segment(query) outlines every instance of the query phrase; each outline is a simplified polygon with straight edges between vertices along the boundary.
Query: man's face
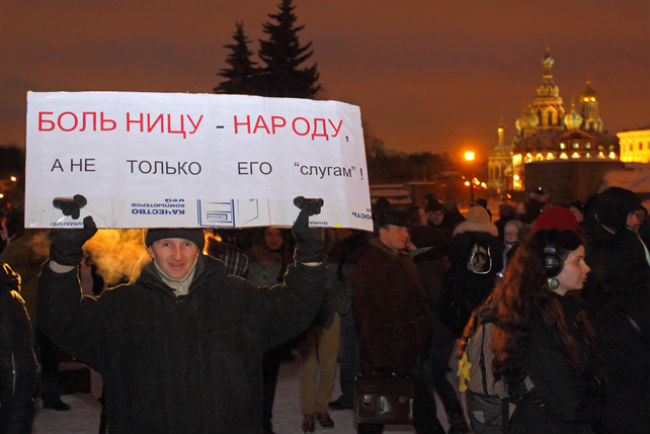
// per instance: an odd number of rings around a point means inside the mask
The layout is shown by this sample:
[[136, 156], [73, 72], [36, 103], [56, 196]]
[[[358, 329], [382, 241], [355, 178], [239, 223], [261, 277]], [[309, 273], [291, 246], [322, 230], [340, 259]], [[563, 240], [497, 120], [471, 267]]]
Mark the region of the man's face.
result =
[[444, 219], [444, 214], [443, 210], [437, 210], [435, 211], [431, 211], [427, 212], [430, 223], [434, 225], [435, 226], [439, 226], [443, 223]]
[[626, 223], [629, 228], [635, 232], [638, 232], [640, 227], [644, 220], [645, 214], [642, 210], [635, 210], [637, 211], [630, 212], [627, 217]]
[[170, 277], [174, 279], [180, 279], [186, 276], [190, 271], [199, 254], [198, 247], [192, 242], [186, 239], [180, 238], [165, 238], [155, 242], [147, 249], [152, 258], [156, 260], [160, 268]]
[[409, 239], [409, 234], [407, 228], [404, 226], [397, 226], [390, 224], [385, 227], [379, 229], [379, 236], [380, 242], [389, 248], [397, 250], [401, 250], [406, 249]]
[[513, 244], [517, 242], [518, 240], [518, 234], [519, 230], [517, 226], [511, 225], [506, 225], [504, 231], [504, 240], [506, 243]]

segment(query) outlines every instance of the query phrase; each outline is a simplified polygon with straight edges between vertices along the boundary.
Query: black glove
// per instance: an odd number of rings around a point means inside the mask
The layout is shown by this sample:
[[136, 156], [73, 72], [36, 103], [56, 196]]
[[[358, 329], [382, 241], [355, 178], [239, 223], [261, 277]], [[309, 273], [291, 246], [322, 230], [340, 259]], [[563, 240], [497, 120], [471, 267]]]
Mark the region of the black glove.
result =
[[5, 286], [10, 290], [14, 290], [20, 293], [20, 285], [21, 279], [19, 275], [13, 271], [9, 265], [5, 263], [1, 263], [0, 268], [0, 284]]
[[64, 265], [76, 266], [80, 263], [83, 256], [83, 252], [82, 247], [86, 241], [92, 237], [96, 232], [97, 228], [93, 219], [90, 215], [83, 219], [83, 229], [54, 230], [54, 239], [50, 247], [50, 258], [59, 264]]
[[84, 207], [87, 203], [86, 199], [83, 195], [77, 194], [72, 199], [68, 198], [58, 197], [53, 200], [53, 206], [58, 209], [60, 209], [65, 216], [71, 216], [75, 220], [79, 218], [80, 214], [80, 209]]
[[296, 263], [315, 262], [322, 262], [324, 245], [323, 232], [321, 228], [309, 228], [308, 221], [308, 216], [319, 214], [321, 208], [324, 203], [322, 199], [307, 199], [301, 196], [294, 199], [294, 204], [301, 210], [292, 228], [293, 235], [296, 241], [295, 257]]

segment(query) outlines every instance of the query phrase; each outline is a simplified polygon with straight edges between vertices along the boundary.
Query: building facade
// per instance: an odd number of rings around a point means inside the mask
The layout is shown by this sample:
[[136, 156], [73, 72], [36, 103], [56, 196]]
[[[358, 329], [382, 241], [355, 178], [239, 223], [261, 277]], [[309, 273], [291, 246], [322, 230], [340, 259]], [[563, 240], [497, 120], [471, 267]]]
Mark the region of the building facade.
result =
[[646, 163], [650, 162], [650, 127], [624, 131], [617, 133], [617, 137], [619, 138], [620, 152], [620, 160], [624, 162], [631, 162]]
[[498, 192], [526, 190], [525, 166], [529, 163], [554, 160], [619, 160], [618, 141], [616, 137], [607, 133], [599, 113], [599, 97], [591, 86], [591, 80], [586, 82], [585, 90], [581, 93], [577, 109], [573, 100], [570, 111], [566, 112], [558, 85], [554, 82], [553, 71], [554, 61], [548, 49], [542, 60], [543, 71], [541, 83], [536, 90], [536, 95], [532, 102], [523, 109], [520, 116], [516, 119], [514, 137], [509, 145], [505, 144], [505, 127], [502, 118], [497, 129], [498, 143], [489, 157], [488, 170], [488, 185]]

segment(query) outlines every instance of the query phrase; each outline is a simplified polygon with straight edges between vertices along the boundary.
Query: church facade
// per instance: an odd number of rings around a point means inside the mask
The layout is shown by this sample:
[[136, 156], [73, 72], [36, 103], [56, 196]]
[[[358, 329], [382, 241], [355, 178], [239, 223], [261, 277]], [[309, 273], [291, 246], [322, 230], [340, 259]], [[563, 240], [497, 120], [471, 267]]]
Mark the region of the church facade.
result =
[[536, 95], [532, 102], [522, 110], [521, 115], [515, 120], [515, 135], [508, 145], [505, 138], [506, 127], [502, 118], [497, 128], [497, 144], [489, 156], [488, 169], [488, 186], [498, 193], [526, 190], [525, 165], [529, 163], [555, 160], [588, 161], [598, 160], [609, 161], [619, 159], [619, 149], [617, 137], [607, 133], [599, 113], [599, 98], [588, 80], [576, 107], [573, 101], [568, 112], [565, 108], [552, 72], [554, 61], [548, 49], [542, 60], [543, 71], [542, 80], [536, 91]]

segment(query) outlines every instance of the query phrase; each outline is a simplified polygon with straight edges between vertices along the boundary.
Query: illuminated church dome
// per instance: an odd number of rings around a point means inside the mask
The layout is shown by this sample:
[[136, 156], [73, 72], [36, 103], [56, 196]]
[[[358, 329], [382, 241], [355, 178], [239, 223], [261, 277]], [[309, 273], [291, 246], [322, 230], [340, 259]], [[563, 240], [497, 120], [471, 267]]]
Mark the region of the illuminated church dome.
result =
[[564, 118], [564, 123], [567, 129], [578, 129], [582, 125], [583, 119], [578, 113], [575, 109], [574, 103], [572, 102], [571, 110]]
[[603, 132], [603, 121], [599, 114], [599, 99], [597, 94], [591, 87], [591, 81], [587, 79], [585, 91], [580, 95], [580, 103], [581, 113], [584, 120], [583, 129], [590, 131]]
[[516, 120], [515, 125], [516, 128], [519, 133], [525, 136], [529, 135], [539, 124], [539, 119], [533, 110], [532, 106], [528, 105], [522, 112], [521, 116]]
[[[603, 123], [599, 113], [599, 96], [591, 86], [591, 81], [587, 81], [585, 90], [581, 93], [577, 105], [572, 102], [570, 110], [565, 111], [558, 87], [554, 80], [553, 69], [555, 61], [547, 48], [545, 54], [541, 60], [543, 71], [541, 83], [536, 87], [536, 94], [531, 103], [525, 106], [515, 121], [516, 129], [510, 145], [505, 145], [505, 128], [501, 119], [497, 128], [497, 145], [491, 153], [488, 162], [488, 185], [497, 191], [522, 190], [526, 188], [524, 165], [537, 164], [549, 161], [567, 160], [571, 161], [618, 160], [620, 150], [617, 138], [603, 130]], [[640, 144], [632, 144], [633, 149]]]

